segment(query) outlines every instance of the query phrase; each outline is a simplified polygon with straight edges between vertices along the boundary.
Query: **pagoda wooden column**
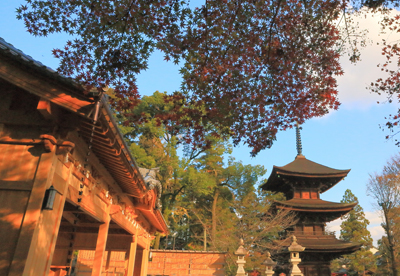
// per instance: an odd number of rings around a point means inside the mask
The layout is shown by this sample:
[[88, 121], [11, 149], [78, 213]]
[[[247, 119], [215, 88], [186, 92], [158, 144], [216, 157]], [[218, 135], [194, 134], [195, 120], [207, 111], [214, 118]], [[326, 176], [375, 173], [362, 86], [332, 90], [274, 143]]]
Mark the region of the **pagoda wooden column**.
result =
[[[54, 150], [49, 152], [42, 152], [40, 158], [35, 176], [26, 207], [18, 238], [9, 271], [6, 275], [10, 276], [31, 275], [42, 275], [45, 271], [36, 271], [39, 267], [43, 267], [43, 264], [48, 261], [49, 256], [48, 247], [43, 247], [42, 240], [39, 240], [39, 233], [48, 223], [51, 215], [41, 216], [42, 212], [42, 205], [46, 189], [51, 186], [55, 169], [56, 154]], [[33, 261], [35, 249], [45, 252], [43, 255], [36, 256], [36, 261]], [[21, 161], [27, 162], [30, 160], [22, 160]]]
[[102, 269], [103, 265], [104, 255], [107, 241], [110, 222], [111, 218], [110, 220], [109, 212], [107, 212], [106, 220], [99, 228], [96, 246], [94, 259], [93, 263], [92, 276], [101, 276]]
[[133, 276], [134, 274], [134, 270], [136, 254], [138, 237], [137, 238], [138, 232], [138, 228], [136, 228], [136, 231], [134, 236], [133, 237], [133, 241], [130, 245], [129, 255], [128, 264], [128, 269], [127, 276]]

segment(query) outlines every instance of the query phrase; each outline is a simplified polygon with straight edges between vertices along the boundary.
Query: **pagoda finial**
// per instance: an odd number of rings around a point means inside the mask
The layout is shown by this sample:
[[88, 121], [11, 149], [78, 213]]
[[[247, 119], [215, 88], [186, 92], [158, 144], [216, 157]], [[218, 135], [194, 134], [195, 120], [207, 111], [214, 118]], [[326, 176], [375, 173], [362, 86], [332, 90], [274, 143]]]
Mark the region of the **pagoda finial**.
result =
[[297, 152], [297, 156], [303, 156], [302, 151], [302, 147], [300, 131], [299, 123], [297, 121], [296, 128], [296, 144]]

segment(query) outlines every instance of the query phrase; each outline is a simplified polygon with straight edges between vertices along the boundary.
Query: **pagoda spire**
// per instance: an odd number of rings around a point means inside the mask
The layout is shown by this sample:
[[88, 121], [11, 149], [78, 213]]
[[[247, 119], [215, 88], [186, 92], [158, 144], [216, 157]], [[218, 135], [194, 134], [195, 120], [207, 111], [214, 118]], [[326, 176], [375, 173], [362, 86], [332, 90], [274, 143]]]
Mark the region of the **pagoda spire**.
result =
[[302, 151], [302, 147], [300, 131], [299, 123], [297, 121], [296, 128], [296, 144], [297, 152], [297, 156], [303, 156]]

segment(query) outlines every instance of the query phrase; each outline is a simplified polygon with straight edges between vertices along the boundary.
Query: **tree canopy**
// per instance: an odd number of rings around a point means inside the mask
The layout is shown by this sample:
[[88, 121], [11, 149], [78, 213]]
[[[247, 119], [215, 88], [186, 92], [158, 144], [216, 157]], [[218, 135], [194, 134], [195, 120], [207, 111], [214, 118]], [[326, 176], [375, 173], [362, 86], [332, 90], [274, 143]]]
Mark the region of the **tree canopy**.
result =
[[[117, 96], [113, 101], [115, 108], [121, 112], [137, 106], [141, 97], [136, 85], [136, 75], [146, 69], [149, 56], [156, 49], [163, 52], [166, 60], [171, 60], [181, 66], [182, 83], [180, 91], [171, 91], [165, 99], [174, 103], [172, 112], [157, 114], [160, 121], [169, 120], [188, 127], [191, 131], [185, 133], [187, 142], [197, 145], [208, 146], [203, 143], [208, 132], [220, 137], [231, 137], [234, 144], [244, 143], [250, 146], [254, 155], [264, 148], [271, 146], [277, 132], [316, 116], [321, 116], [338, 107], [335, 76], [342, 74], [336, 44], [339, 39], [339, 33], [334, 23], [347, 2], [343, 0], [315, 0], [309, 1], [293, 0], [233, 1], [211, 0], [200, 1], [196, 6], [188, 0], [160, 0], [154, 1], [138, 0], [91, 1], [85, 0], [68, 1], [28, 0], [17, 9], [18, 18], [24, 20], [27, 30], [35, 36], [45, 36], [58, 32], [64, 32], [72, 36], [63, 49], [54, 49], [53, 54], [61, 60], [58, 71], [64, 75], [76, 78], [89, 90], [93, 88], [112, 87]], [[130, 124], [141, 118], [126, 117]], [[213, 126], [214, 131], [206, 131], [209, 124]]]
[[389, 255], [385, 259], [389, 261], [388, 264], [390, 265], [391, 275], [396, 276], [398, 275], [398, 253], [399, 243], [398, 239], [399, 235], [400, 201], [399, 177], [400, 173], [400, 156], [397, 155], [387, 162], [381, 173], [375, 173], [374, 175], [370, 175], [369, 181], [367, 185], [367, 193], [374, 199], [376, 208], [380, 211], [383, 221], [382, 226], [387, 236], [382, 239], [381, 246], [385, 246]]
[[[180, 134], [187, 130], [181, 125], [173, 128], [163, 124], [159, 124], [154, 111], [161, 110], [168, 112], [172, 105], [162, 100], [164, 93], [155, 92], [152, 96], [145, 96], [135, 109], [131, 111], [133, 116], [140, 113], [144, 120], [134, 126], [120, 126], [122, 131], [139, 166], [151, 168], [158, 168], [157, 178], [161, 181], [163, 191], [161, 196], [162, 212], [170, 228], [170, 234], [176, 233], [174, 238], [157, 236], [154, 247], [168, 249], [193, 249], [202, 250], [206, 249], [228, 251], [228, 260], [227, 275], [236, 272], [233, 253], [237, 248], [239, 239], [244, 238], [246, 247], [252, 251], [247, 269], [260, 268], [260, 263], [263, 259], [262, 255], [266, 249], [273, 249], [277, 247], [272, 241], [278, 236], [278, 232], [294, 223], [293, 213], [287, 212], [279, 212], [271, 213], [270, 207], [274, 199], [283, 199], [282, 194], [274, 195], [260, 192], [255, 187], [260, 184], [266, 171], [263, 166], [246, 165], [230, 156], [231, 146], [225, 141], [211, 135], [207, 138], [210, 146], [206, 149], [200, 149], [189, 146]], [[118, 114], [120, 122], [124, 121], [122, 114]]]
[[[348, 275], [365, 275], [365, 271], [375, 271], [376, 267], [375, 257], [371, 251], [373, 241], [370, 233], [367, 228], [369, 222], [366, 218], [362, 208], [358, 203], [350, 212], [343, 217], [343, 221], [341, 225], [340, 238], [345, 241], [361, 244], [361, 249], [349, 255], [343, 256], [344, 257], [333, 262], [333, 266], [337, 269], [345, 264], [348, 270]], [[358, 201], [357, 197], [348, 189], [347, 189], [340, 203], [352, 203]]]

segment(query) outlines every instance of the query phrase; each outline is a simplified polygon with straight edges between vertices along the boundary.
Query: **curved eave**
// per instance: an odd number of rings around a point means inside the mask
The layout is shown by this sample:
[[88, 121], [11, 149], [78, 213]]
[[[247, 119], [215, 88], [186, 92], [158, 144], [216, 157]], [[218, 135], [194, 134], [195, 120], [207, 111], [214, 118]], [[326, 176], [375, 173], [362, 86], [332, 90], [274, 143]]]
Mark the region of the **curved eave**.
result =
[[[350, 254], [360, 249], [361, 245], [360, 243], [347, 242], [339, 240], [335, 237], [323, 236], [296, 236], [298, 245], [305, 247], [304, 253], [318, 253], [327, 254], [331, 253]], [[291, 238], [288, 238], [280, 244], [285, 247], [289, 246], [292, 243]]]
[[361, 245], [361, 244], [349, 242], [346, 242], [336, 239], [330, 242], [330, 240], [318, 240], [314, 241], [311, 239], [298, 239], [299, 244], [300, 244], [306, 248], [304, 252], [317, 253], [333, 253], [350, 254], [360, 249]]
[[302, 180], [306, 182], [312, 181], [316, 181], [320, 183], [319, 189], [321, 193], [325, 192], [331, 188], [339, 182], [345, 177], [346, 177], [350, 170], [347, 170], [344, 172], [332, 174], [321, 174], [313, 173], [315, 174], [307, 173], [286, 171], [278, 169], [279, 167], [274, 166], [270, 176], [264, 184], [260, 186], [261, 189], [266, 190], [277, 192], [282, 192], [287, 194], [289, 190], [293, 190], [295, 188], [293, 184], [288, 184], [288, 182], [293, 182], [293, 180]]
[[159, 232], [165, 234], [169, 233], [168, 232], [168, 228], [159, 209], [139, 209], [140, 211], [149, 222], [154, 229]]
[[303, 156], [297, 156], [294, 161], [282, 167], [274, 166], [277, 172], [295, 175], [302, 175], [322, 177], [330, 177], [338, 175], [347, 175], [350, 170], [344, 170], [334, 169], [320, 164], [307, 159]]
[[300, 172], [285, 170], [281, 167], [278, 167], [274, 166], [273, 171], [275, 171], [275, 174], [280, 175], [294, 176], [298, 177], [317, 178], [344, 178], [350, 172], [350, 168], [349, 170], [345, 170], [338, 172], [334, 173], [330, 173], [304, 172]]
[[294, 161], [284, 166], [274, 166], [270, 176], [267, 181], [260, 188], [267, 190], [279, 192], [284, 192], [291, 186], [283, 182], [282, 178], [300, 178], [304, 180], [311, 179], [320, 179], [321, 182], [327, 183], [321, 187], [321, 193], [329, 189], [344, 178], [351, 170], [340, 170], [331, 168], [306, 159], [304, 156], [297, 156]]
[[90, 121], [82, 118], [79, 132], [84, 140], [88, 143], [93, 137], [92, 150], [104, 166], [110, 173], [124, 192], [129, 196], [141, 198], [146, 194], [147, 190], [145, 183], [141, 175], [134, 159], [131, 155], [128, 148], [121, 135], [113, 118], [110, 110], [108, 106], [107, 100], [104, 96], [102, 99], [102, 106], [100, 109], [99, 120], [95, 126], [93, 135], [91, 137], [92, 129], [92, 125]]
[[292, 199], [285, 201], [274, 201], [274, 203], [278, 208], [289, 209], [295, 211], [327, 212], [348, 212], [352, 210], [357, 204], [357, 202], [349, 203], [339, 203], [321, 200], [322, 199]]

